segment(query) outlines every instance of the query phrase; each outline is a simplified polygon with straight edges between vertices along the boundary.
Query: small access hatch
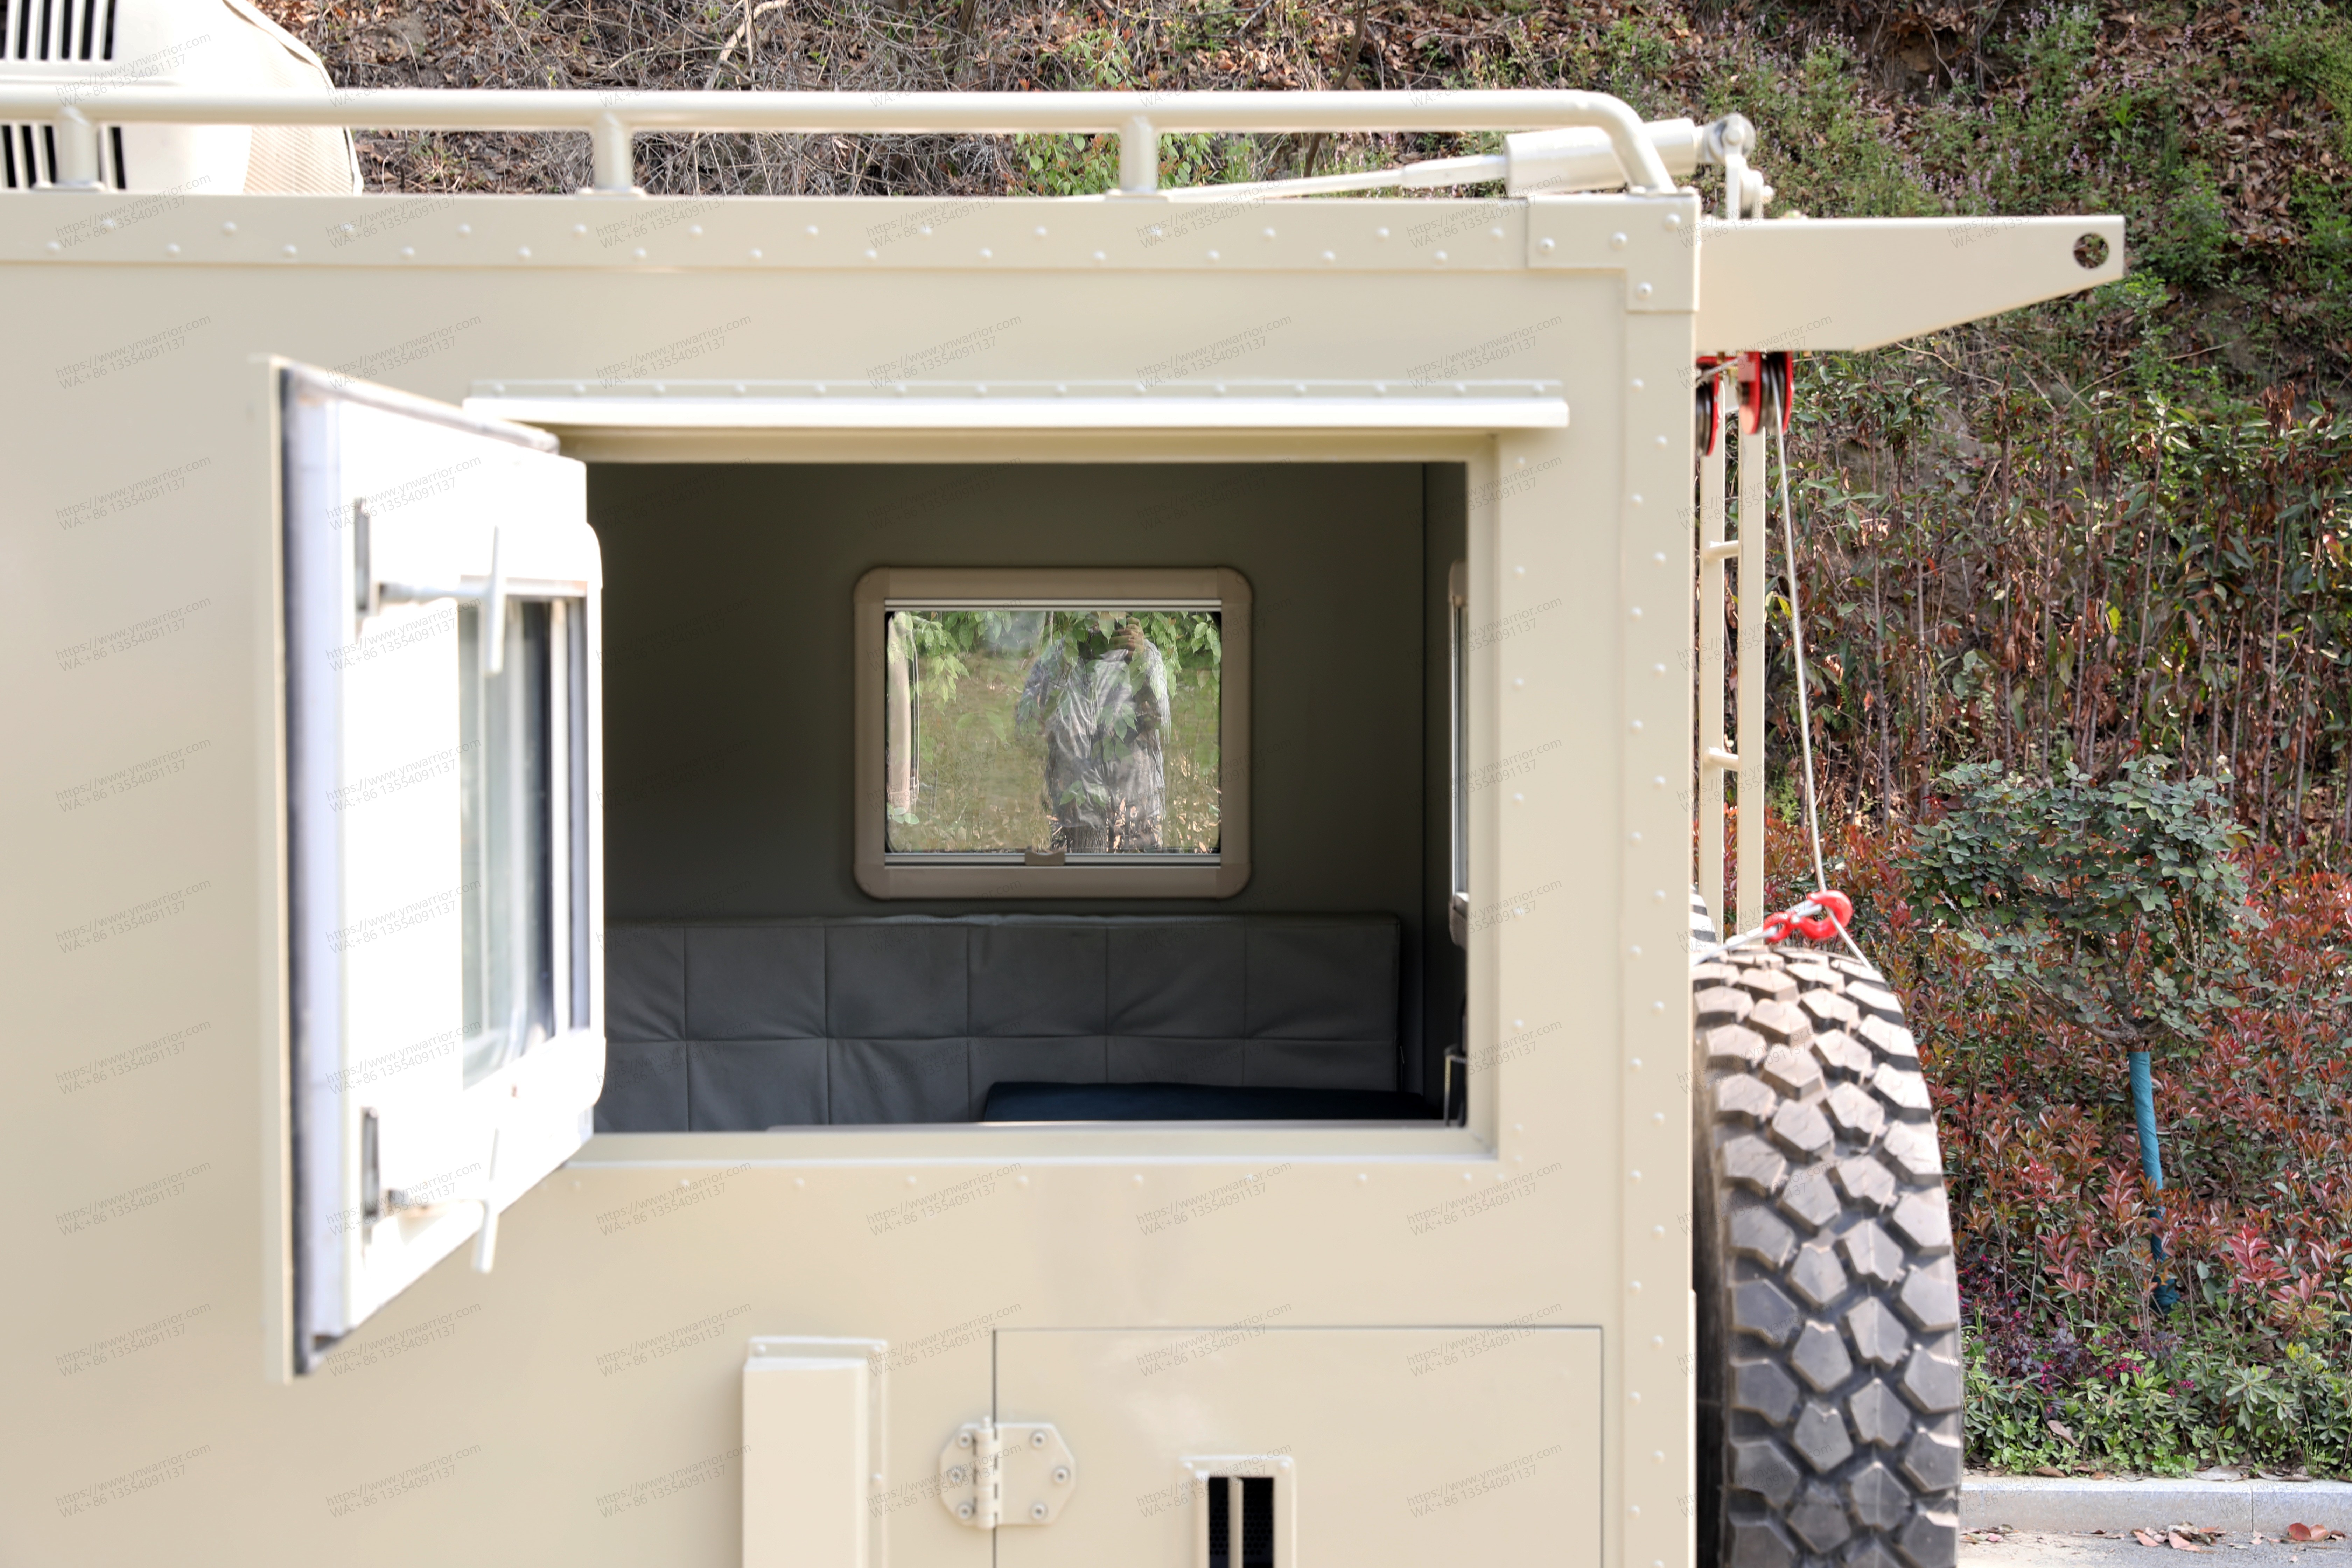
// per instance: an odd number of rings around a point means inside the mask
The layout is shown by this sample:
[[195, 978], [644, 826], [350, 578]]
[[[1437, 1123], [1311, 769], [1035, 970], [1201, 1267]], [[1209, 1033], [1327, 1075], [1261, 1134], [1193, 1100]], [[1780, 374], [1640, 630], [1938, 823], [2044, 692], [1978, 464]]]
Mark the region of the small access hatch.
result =
[[1007, 1331], [997, 1335], [997, 1415], [1003, 1423], [1046, 1422], [1087, 1464], [1086, 1481], [1045, 1527], [997, 1531], [997, 1568], [1297, 1568], [1303, 1563], [1367, 1568], [1453, 1563], [1598, 1564], [1601, 1554], [1601, 1335], [1596, 1329], [1513, 1327], [1268, 1330], [1254, 1326], [1142, 1331]]
[[584, 1142], [602, 1083], [598, 556], [585, 517], [584, 469], [542, 434], [301, 366], [276, 369], [281, 426], [284, 722], [294, 1367], [310, 1372], [331, 1346], [470, 1237], [488, 1268], [498, 1214]]

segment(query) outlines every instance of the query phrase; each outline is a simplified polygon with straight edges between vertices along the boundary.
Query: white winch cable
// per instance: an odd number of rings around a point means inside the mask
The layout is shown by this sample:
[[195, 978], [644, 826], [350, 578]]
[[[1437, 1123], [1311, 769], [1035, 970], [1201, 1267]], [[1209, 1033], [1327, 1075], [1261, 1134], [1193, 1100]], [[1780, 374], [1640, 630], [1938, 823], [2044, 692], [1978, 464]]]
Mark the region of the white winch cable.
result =
[[[1706, 962], [1723, 953], [1749, 945], [1764, 936], [1765, 927], [1759, 924], [1710, 947], [1694, 950], [1693, 963]], [[1826, 916], [1843, 931], [1843, 926], [1838, 924], [1834, 913], [1809, 899], [1802, 901], [1785, 913], [1796, 917]], [[1849, 938], [1847, 944], [1852, 951], [1853, 945]]]
[[[1783, 529], [1786, 574], [1798, 694], [1802, 777], [1808, 836], [1817, 890], [1828, 888], [1819, 829], [1815, 771], [1810, 742], [1810, 710], [1807, 689], [1808, 670], [1803, 636], [1790, 489], [1789, 483], [1780, 390], [1774, 389], [1761, 416], [1771, 422]], [[1859, 962], [1869, 963], [1834, 912], [1808, 899], [1788, 912], [1797, 916], [1826, 915], [1849, 952]], [[1709, 948], [1694, 952], [1694, 962], [1703, 962], [1760, 940], [1765, 927], [1760, 924]]]
[[1509, 159], [1502, 153], [1428, 160], [1381, 169], [1271, 181], [1163, 188], [1157, 195], [1171, 202], [1221, 205], [1385, 188], [1426, 188], [1500, 182], [1509, 177]]
[[[1821, 845], [1814, 764], [1811, 745], [1807, 663], [1798, 581], [1797, 558], [1781, 404], [1786, 389], [1776, 387], [1763, 413], [1772, 423], [1775, 464], [1779, 484], [1800, 723], [1800, 732], [1807, 827], [1817, 890], [1829, 887]], [[1867, 962], [1843, 926], [1832, 914], [1831, 919], [1846, 948], [1858, 960]]]

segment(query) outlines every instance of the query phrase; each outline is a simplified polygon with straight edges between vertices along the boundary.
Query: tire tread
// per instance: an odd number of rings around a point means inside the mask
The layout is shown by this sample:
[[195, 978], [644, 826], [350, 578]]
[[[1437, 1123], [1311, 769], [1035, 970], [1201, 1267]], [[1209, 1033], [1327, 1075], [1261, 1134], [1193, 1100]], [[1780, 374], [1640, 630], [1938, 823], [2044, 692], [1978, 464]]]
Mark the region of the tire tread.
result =
[[1716, 1484], [1714, 1560], [1740, 1568], [1954, 1568], [1962, 1436], [1960, 1347], [1949, 1216], [1929, 1089], [1898, 1001], [1876, 968], [1836, 952], [1739, 951], [1716, 955], [1695, 970], [1696, 1203], [1710, 1208], [1694, 1232], [1716, 1256], [1695, 1258], [1695, 1279], [1716, 1298], [1701, 1313], [1718, 1342], [1698, 1351], [1726, 1359], [1718, 1455], [1702, 1458], [1703, 1484]]

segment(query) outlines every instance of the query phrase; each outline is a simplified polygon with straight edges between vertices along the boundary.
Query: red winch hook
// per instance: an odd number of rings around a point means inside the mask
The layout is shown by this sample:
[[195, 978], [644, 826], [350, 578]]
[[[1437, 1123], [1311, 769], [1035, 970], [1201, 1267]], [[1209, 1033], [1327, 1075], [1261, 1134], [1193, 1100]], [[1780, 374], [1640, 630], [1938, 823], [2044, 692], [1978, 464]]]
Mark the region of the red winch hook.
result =
[[1819, 890], [1788, 910], [1768, 916], [1760, 931], [1765, 942], [1777, 944], [1794, 933], [1812, 942], [1824, 942], [1837, 939], [1851, 925], [1853, 910], [1852, 900], [1841, 891], [1827, 889]]

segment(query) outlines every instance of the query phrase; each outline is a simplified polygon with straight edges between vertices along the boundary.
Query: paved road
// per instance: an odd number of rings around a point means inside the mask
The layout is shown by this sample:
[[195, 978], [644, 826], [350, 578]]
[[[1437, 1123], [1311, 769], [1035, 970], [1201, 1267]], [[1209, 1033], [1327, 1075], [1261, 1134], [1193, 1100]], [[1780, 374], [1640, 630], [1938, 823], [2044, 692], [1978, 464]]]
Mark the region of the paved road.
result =
[[[2142, 1546], [2131, 1538], [2015, 1531], [2002, 1536], [1972, 1532], [1963, 1536], [1958, 1553], [1960, 1568], [2281, 1568], [2289, 1563], [2306, 1568], [2352, 1568], [2352, 1552], [2342, 1541], [2323, 1543], [2253, 1542], [2245, 1535], [2226, 1535], [2202, 1553], [2193, 1555]], [[2210, 1563], [2200, 1563], [2205, 1556], [2217, 1560]]]

